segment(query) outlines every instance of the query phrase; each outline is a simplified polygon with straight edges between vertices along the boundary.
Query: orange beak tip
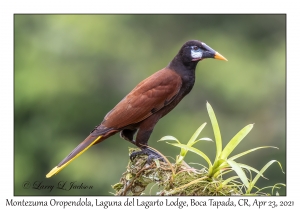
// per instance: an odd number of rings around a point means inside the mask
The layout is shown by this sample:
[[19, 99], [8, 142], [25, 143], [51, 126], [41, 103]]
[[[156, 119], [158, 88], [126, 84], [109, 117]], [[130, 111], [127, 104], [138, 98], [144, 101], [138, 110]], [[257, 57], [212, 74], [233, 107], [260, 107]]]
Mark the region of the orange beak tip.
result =
[[220, 54], [221, 53], [216, 52], [214, 58], [217, 59], [221, 60], [228, 61], [225, 57]]

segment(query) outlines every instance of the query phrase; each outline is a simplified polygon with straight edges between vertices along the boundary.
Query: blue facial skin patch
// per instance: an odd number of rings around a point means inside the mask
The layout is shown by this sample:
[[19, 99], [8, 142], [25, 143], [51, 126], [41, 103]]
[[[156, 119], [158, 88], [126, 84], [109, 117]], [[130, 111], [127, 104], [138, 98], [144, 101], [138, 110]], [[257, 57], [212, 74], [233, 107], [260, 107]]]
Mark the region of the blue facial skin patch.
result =
[[191, 50], [191, 57], [195, 59], [201, 59], [203, 54], [203, 50], [200, 49], [200, 48], [196, 50], [193, 48]]

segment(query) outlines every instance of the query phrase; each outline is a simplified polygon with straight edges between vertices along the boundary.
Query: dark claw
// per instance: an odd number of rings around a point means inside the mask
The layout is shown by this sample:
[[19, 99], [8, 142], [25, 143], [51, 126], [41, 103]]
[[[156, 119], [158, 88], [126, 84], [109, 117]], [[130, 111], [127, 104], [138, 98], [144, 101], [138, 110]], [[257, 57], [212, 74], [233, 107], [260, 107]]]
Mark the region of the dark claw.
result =
[[160, 160], [164, 162], [165, 162], [164, 158], [159, 155], [159, 156], [151, 154], [150, 154], [147, 159], [147, 163], [150, 165], [153, 160], [156, 159]]
[[148, 165], [149, 164], [155, 159], [161, 160], [161, 161], [165, 162], [164, 158], [160, 155], [158, 154], [154, 151], [148, 148], [145, 148], [140, 151], [134, 152], [130, 155], [130, 160], [133, 161], [137, 156], [142, 155], [146, 155], [148, 156], [147, 161]]
[[134, 159], [138, 156], [143, 154], [142, 151], [138, 151], [134, 152], [130, 154], [130, 159], [132, 163]]

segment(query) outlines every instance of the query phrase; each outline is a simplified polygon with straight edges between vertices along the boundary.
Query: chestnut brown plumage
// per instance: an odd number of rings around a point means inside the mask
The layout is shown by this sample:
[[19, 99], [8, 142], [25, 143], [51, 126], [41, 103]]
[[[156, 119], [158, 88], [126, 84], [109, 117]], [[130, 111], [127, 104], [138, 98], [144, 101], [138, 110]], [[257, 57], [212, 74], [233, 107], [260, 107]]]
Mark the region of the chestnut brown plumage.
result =
[[[171, 62], [166, 67], [155, 73], [141, 82], [126, 96], [105, 116], [101, 124], [96, 127], [85, 140], [81, 143], [64, 159], [45, 176], [48, 178], [59, 172], [73, 160], [93, 145], [98, 143], [119, 132], [121, 137], [139, 147], [142, 151], [133, 153], [130, 158], [132, 159], [141, 154], [147, 154], [149, 162], [154, 158], [161, 158], [156, 152], [147, 147], [149, 138], [152, 132], [154, 127], [159, 120], [168, 113], [180, 102], [182, 98], [190, 92], [195, 82], [195, 69], [198, 62], [206, 58], [213, 58], [223, 60], [227, 59], [204, 43], [196, 40], [192, 40], [185, 43]], [[134, 141], [134, 134], [137, 133]]]

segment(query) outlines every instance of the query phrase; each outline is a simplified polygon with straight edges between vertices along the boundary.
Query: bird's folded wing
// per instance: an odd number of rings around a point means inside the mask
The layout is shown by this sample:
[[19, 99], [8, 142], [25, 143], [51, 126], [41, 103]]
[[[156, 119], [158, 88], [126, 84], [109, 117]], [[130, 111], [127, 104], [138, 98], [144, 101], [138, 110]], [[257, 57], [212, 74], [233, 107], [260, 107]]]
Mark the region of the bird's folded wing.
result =
[[140, 122], [170, 103], [176, 96], [181, 88], [182, 82], [181, 78], [178, 74], [173, 71], [166, 68], [159, 71], [147, 78], [141, 82], [125, 97], [106, 115], [102, 124], [107, 127], [114, 128], [122, 128], [122, 127]]

